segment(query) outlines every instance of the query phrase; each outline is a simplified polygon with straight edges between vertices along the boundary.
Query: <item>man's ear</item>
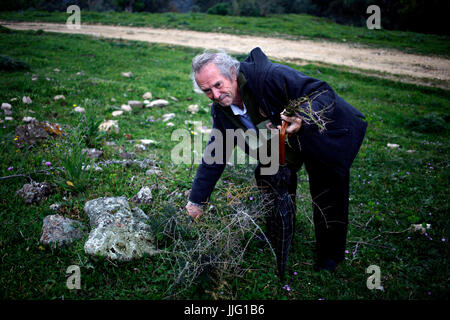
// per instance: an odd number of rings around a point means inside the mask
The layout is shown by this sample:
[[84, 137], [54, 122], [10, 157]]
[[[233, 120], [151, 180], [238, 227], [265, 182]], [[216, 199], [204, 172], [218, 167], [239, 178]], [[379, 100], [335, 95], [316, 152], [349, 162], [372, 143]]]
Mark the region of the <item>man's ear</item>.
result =
[[236, 70], [232, 67], [230, 68], [230, 72], [231, 74], [233, 79], [236, 80], [237, 80], [237, 75]]

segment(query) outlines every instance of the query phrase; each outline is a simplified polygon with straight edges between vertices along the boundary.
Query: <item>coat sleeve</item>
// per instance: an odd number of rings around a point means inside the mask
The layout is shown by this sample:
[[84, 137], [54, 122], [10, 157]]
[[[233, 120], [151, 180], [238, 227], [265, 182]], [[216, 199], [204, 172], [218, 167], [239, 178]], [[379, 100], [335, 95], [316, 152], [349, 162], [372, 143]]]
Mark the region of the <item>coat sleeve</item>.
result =
[[[190, 201], [199, 204], [203, 204], [208, 201], [214, 189], [217, 182], [224, 171], [228, 157], [226, 153], [225, 140], [225, 130], [224, 128], [217, 119], [215, 112], [212, 109], [213, 121], [213, 129], [207, 145], [205, 148], [203, 157], [195, 176], [189, 198]], [[205, 161], [206, 157], [211, 158], [215, 158], [217, 148], [211, 148], [214, 143], [221, 144], [222, 148], [218, 151], [222, 153], [222, 155], [218, 157], [219, 161], [211, 163], [208, 163], [211, 161]], [[222, 142], [217, 140], [221, 138]], [[205, 155], [207, 151], [209, 155]]]

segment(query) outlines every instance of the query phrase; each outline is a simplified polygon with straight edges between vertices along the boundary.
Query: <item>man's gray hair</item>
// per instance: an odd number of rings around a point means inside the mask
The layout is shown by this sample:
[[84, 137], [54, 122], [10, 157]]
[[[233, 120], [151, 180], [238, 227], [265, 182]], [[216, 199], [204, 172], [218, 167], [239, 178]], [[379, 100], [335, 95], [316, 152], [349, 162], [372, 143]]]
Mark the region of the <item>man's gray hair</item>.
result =
[[212, 52], [206, 51], [203, 53], [194, 57], [192, 61], [192, 68], [191, 79], [193, 80], [194, 90], [197, 92], [202, 92], [198, 86], [195, 79], [195, 75], [206, 65], [210, 63], [214, 63], [222, 75], [226, 77], [231, 81], [233, 81], [233, 74], [237, 75], [239, 72], [240, 62], [225, 52], [225, 50], [220, 50], [216, 52]]

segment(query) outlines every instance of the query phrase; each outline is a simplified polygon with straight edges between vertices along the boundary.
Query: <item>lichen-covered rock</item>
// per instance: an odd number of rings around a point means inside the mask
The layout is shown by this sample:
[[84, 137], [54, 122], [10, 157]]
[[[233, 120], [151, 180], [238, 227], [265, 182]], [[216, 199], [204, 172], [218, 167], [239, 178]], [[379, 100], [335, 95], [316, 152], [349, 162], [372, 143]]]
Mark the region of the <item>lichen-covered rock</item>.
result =
[[125, 196], [120, 197], [108, 197], [100, 198], [88, 201], [85, 205], [84, 210], [90, 219], [90, 224], [93, 229], [90, 233], [87, 241], [84, 247], [86, 253], [93, 255], [98, 255], [105, 256], [111, 259], [128, 260], [141, 257], [145, 253], [152, 254], [157, 253], [153, 245], [154, 239], [150, 226], [146, 223], [148, 219], [147, 215], [139, 208], [131, 208]]
[[17, 195], [23, 198], [24, 198], [25, 203], [30, 204], [34, 203], [38, 203], [44, 198], [51, 194], [52, 192], [51, 186], [48, 183], [44, 182], [42, 183], [32, 182], [29, 184], [25, 184], [21, 189], [16, 192]]
[[110, 226], [97, 228], [91, 231], [89, 238], [84, 247], [86, 253], [92, 255], [98, 255], [105, 256], [113, 260], [128, 261], [133, 259], [142, 257], [142, 255], [146, 253], [150, 255], [157, 253], [157, 252], [152, 244], [153, 242], [148, 233], [142, 230], [138, 230], [134, 231], [124, 226], [108, 225]]
[[85, 228], [80, 222], [55, 214], [57, 215], [50, 215], [45, 217], [43, 221], [42, 236], [41, 234], [40, 242], [44, 244], [55, 244], [61, 246], [61, 245], [70, 243], [81, 238], [85, 233]]

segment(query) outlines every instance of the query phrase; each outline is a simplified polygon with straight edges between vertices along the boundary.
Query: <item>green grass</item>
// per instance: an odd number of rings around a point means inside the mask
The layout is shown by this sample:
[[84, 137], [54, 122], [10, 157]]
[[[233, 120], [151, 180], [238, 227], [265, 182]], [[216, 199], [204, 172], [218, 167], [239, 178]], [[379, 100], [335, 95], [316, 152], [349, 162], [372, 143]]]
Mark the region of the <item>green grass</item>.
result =
[[[243, 17], [211, 15], [200, 13], [190, 13], [184, 14], [174, 13], [154, 14], [150, 13], [100, 12], [81, 11], [81, 24], [102, 24], [132, 26], [140, 27], [171, 28], [210, 32], [218, 32], [236, 34], [256, 35], [292, 39], [305, 39], [322, 40], [345, 43], [356, 43], [367, 46], [393, 48], [408, 52], [429, 55], [437, 55], [449, 57], [450, 47], [449, 36], [430, 35], [410, 32], [383, 30], [370, 30], [364, 27], [357, 27], [341, 25], [325, 18], [321, 18], [304, 14], [274, 15], [265, 18], [257, 17]], [[0, 20], [39, 21], [65, 23], [69, 15], [63, 12], [20, 11], [22, 12], [0, 12]]]
[[[210, 126], [209, 104], [205, 96], [194, 94], [189, 76], [191, 58], [201, 50], [139, 42], [99, 39], [78, 35], [60, 35], [51, 33], [4, 31], [0, 33], [0, 54], [31, 65], [31, 71], [4, 72], [0, 73], [0, 101], [12, 103], [15, 121], [0, 123], [0, 176], [29, 173], [34, 180], [52, 182], [60, 177], [60, 172], [51, 170], [48, 175], [32, 173], [46, 168], [42, 161], [50, 161], [55, 168], [63, 162], [58, 156], [59, 139], [29, 148], [16, 148], [14, 144], [15, 130], [25, 115], [62, 124], [67, 133], [79, 123], [79, 118], [71, 112], [74, 104], [87, 108], [94, 107], [100, 119], [112, 119], [111, 112], [129, 100], [139, 100], [145, 91], [151, 91], [154, 98], [169, 99], [170, 105], [161, 109], [145, 109], [119, 119], [120, 133], [102, 137], [92, 143], [105, 151], [102, 160], [118, 158], [119, 151], [103, 144], [107, 141], [114, 141], [125, 150], [133, 151], [133, 144], [127, 141], [126, 133], [134, 139], [153, 139], [160, 143], [137, 157], [154, 159], [162, 169], [162, 175], [156, 179], [138, 167], [113, 166], [92, 174], [86, 188], [77, 191], [56, 186], [53, 195], [38, 204], [28, 205], [13, 194], [28, 180], [21, 178], [0, 179], [0, 290], [2, 299], [100, 299], [163, 299], [176, 274], [170, 263], [158, 256], [145, 257], [131, 262], [119, 263], [85, 255], [83, 247], [86, 238], [61, 248], [39, 245], [43, 217], [53, 213], [48, 207], [57, 201], [63, 205], [63, 215], [87, 223], [88, 219], [83, 210], [86, 201], [97, 197], [125, 195], [129, 198], [136, 194], [143, 184], [158, 185], [153, 204], [143, 207], [149, 215], [164, 215], [170, 207], [181, 214], [186, 201], [184, 192], [190, 188], [196, 166], [190, 172], [190, 165], [174, 165], [170, 159], [170, 151], [179, 142], [171, 140], [172, 128], [188, 128], [184, 120], [199, 120]], [[252, 241], [241, 267], [250, 269], [242, 276], [229, 276], [216, 283], [207, 277], [202, 277], [180, 297], [191, 299], [231, 298], [238, 299], [448, 299], [448, 273], [449, 115], [450, 92], [444, 90], [406, 84], [354, 74], [335, 68], [310, 64], [302, 67], [291, 65], [306, 74], [329, 82], [337, 92], [366, 115], [369, 123], [367, 135], [351, 170], [350, 219], [347, 258], [334, 275], [314, 272], [314, 229], [310, 221], [312, 213], [306, 172], [302, 170], [299, 179], [297, 229], [291, 253], [285, 282], [280, 282], [275, 274], [273, 257], [267, 247], [262, 250]], [[226, 195], [231, 187], [249, 209], [253, 204], [241, 190], [249, 190], [254, 183], [250, 167], [235, 166], [227, 168], [212, 197], [212, 202], [222, 215], [233, 210], [227, 206]], [[437, 132], [411, 128], [411, 123], [430, 114], [445, 120], [445, 125]], [[384, 291], [366, 289], [366, 267], [374, 264], [380, 267]], [[73, 263], [81, 267], [81, 290], [66, 289], [66, 268]], [[163, 113], [176, 112], [175, 127], [170, 128], [160, 121], [146, 121], [150, 116], [157, 120]], [[405, 231], [413, 223], [430, 223], [429, 236]], [[187, 105], [198, 103], [203, 110], [192, 116], [186, 112]], [[66, 95], [66, 106], [54, 101], [53, 97], [59, 94]], [[120, 72], [133, 71], [134, 79], [123, 78]], [[25, 95], [34, 100], [30, 106], [20, 102]], [[388, 149], [387, 143], [399, 143], [400, 149]], [[31, 80], [33, 74], [38, 76], [38, 81]], [[282, 289], [288, 283], [290, 291]], [[77, 75], [82, 70], [85, 76]]]

